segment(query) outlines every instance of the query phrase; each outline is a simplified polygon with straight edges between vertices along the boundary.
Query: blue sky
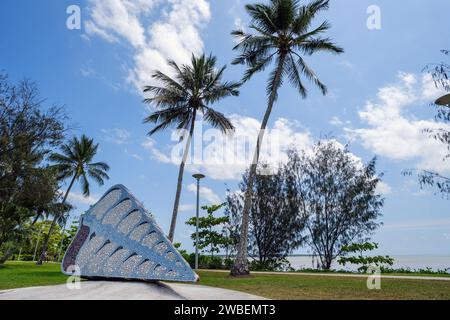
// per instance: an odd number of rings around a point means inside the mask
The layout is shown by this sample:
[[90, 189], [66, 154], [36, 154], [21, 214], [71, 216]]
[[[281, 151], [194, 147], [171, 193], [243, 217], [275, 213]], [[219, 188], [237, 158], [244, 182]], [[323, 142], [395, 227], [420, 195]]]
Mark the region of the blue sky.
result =
[[[73, 216], [77, 216], [114, 184], [123, 183], [150, 209], [164, 229], [168, 229], [176, 184], [177, 166], [167, 160], [173, 145], [170, 132], [147, 138], [148, 126], [142, 124], [142, 119], [152, 110], [142, 103], [142, 95], [139, 89], [147, 80], [151, 70], [156, 68], [165, 70], [164, 59], [170, 58], [182, 63], [187, 61], [191, 52], [217, 54], [220, 65], [229, 64], [235, 55], [230, 30], [248, 23], [243, 0], [105, 0], [99, 1], [3, 0], [0, 6], [0, 66], [14, 81], [26, 77], [37, 81], [48, 104], [64, 104], [70, 117], [73, 135], [88, 134], [101, 144], [98, 159], [107, 161], [111, 167], [111, 180], [102, 188], [93, 185], [91, 198], [83, 199], [77, 185], [70, 199], [78, 207]], [[421, 72], [426, 63], [439, 62], [444, 58], [439, 50], [449, 47], [450, 30], [447, 23], [450, 4], [447, 0], [383, 0], [332, 1], [332, 8], [320, 17], [326, 18], [334, 25], [329, 35], [347, 51], [341, 56], [320, 54], [307, 60], [331, 91], [325, 98], [309, 84], [310, 96], [304, 101], [289, 85], [283, 88], [269, 125], [280, 130], [287, 142], [306, 147], [321, 136], [332, 135], [341, 143], [351, 142], [351, 151], [365, 162], [377, 155], [379, 172], [384, 172], [384, 183], [380, 189], [387, 197], [382, 220], [385, 224], [374, 237], [380, 244], [383, 254], [450, 254], [450, 201], [434, 196], [431, 190], [419, 190], [416, 179], [403, 177], [400, 172], [407, 168], [429, 168], [450, 174], [450, 164], [441, 161], [444, 149], [422, 134], [422, 129], [433, 125], [433, 112], [428, 105], [439, 93]], [[226, 188], [236, 190], [240, 168], [199, 166], [187, 168], [176, 239], [190, 249], [189, 229], [183, 224], [194, 212], [195, 195], [193, 191], [191, 174], [196, 170], [203, 170], [209, 176], [203, 183], [203, 204], [224, 200]], [[243, 87], [240, 98], [228, 98], [214, 107], [230, 116], [243, 132], [251, 132], [263, 115], [266, 99], [264, 92], [267, 73], [257, 76]], [[81, 30], [70, 30], [66, 27], [67, 9], [71, 4], [81, 7]], [[381, 30], [367, 29], [367, 7], [377, 5], [381, 11]], [[229, 66], [225, 78], [238, 81], [244, 71], [241, 66]]]

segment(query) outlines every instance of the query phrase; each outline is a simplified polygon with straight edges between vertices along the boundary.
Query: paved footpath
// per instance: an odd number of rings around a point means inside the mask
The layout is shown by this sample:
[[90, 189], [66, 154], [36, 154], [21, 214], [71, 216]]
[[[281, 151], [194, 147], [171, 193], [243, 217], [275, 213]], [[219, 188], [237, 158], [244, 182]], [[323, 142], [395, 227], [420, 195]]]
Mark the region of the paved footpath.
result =
[[17, 289], [4, 291], [0, 291], [0, 300], [260, 300], [264, 298], [240, 292], [197, 285], [168, 283], [115, 282], [103, 281], [86, 281], [81, 283], [81, 290], [69, 290], [66, 285]]
[[[356, 274], [334, 273], [313, 273], [291, 272], [252, 272], [252, 274], [275, 275], [282, 275], [287, 276], [285, 275], [296, 276], [306, 276], [337, 277], [345, 277], [364, 278], [368, 278], [369, 274], [366, 275], [362, 274]], [[405, 276], [385, 275], [381, 275], [382, 279], [418, 280], [437, 281], [450, 281], [450, 277], [442, 277], [420, 276]], [[222, 273], [229, 273], [229, 271], [217, 270], [202, 270], [204, 271]]]

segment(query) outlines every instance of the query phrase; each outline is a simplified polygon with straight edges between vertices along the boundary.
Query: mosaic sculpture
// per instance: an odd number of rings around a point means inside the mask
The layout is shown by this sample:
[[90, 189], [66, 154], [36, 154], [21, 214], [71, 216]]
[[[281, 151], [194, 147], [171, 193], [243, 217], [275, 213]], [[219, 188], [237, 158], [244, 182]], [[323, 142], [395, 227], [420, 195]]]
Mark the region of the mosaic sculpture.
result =
[[75, 269], [83, 277], [140, 280], [155, 280], [193, 282], [197, 281], [198, 277], [160, 229], [152, 216], [134, 196], [122, 184], [112, 188], [81, 218], [79, 230], [64, 257], [62, 264], [63, 274], [72, 275]]

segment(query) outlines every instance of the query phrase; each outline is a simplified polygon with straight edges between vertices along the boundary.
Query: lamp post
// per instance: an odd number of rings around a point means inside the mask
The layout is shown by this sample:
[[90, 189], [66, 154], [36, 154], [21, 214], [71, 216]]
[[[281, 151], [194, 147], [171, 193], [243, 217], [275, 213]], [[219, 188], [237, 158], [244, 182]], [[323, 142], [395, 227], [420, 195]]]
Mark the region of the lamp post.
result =
[[195, 256], [195, 269], [198, 270], [199, 266], [199, 256], [198, 252], [199, 234], [199, 215], [200, 195], [200, 180], [204, 179], [206, 175], [200, 174], [194, 174], [193, 176], [197, 181], [197, 195], [196, 216], [196, 235]]

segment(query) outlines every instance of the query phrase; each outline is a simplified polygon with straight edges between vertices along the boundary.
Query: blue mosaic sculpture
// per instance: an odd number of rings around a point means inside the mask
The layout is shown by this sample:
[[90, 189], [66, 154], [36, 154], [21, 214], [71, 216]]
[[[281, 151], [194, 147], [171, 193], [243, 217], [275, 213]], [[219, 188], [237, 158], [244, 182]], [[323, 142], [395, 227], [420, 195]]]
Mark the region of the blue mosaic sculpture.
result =
[[64, 257], [62, 264], [63, 274], [72, 275], [76, 269], [82, 277], [93, 278], [99, 278], [176, 281], [185, 282], [193, 282], [198, 281], [198, 277], [160, 229], [152, 216], [134, 196], [122, 184], [112, 188], [81, 218], [79, 230]]

